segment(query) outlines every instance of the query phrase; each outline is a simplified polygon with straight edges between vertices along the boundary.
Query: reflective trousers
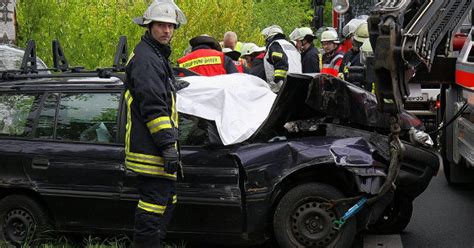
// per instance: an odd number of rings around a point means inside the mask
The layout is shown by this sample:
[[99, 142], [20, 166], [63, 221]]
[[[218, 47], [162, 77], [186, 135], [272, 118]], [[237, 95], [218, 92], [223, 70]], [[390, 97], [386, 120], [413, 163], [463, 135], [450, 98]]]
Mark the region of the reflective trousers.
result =
[[140, 198], [135, 213], [134, 236], [134, 248], [161, 248], [161, 242], [165, 237], [168, 226], [177, 200], [176, 195], [176, 181], [160, 178], [141, 176], [137, 176], [137, 187]]

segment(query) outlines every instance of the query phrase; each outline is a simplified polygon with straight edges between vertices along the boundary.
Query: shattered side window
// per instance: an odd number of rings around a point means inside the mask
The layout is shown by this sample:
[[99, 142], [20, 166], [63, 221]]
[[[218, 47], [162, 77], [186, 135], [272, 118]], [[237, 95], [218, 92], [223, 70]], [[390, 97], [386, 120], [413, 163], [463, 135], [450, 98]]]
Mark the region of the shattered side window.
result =
[[181, 145], [192, 145], [196, 146], [203, 145], [223, 145], [223, 144], [219, 136], [215, 122], [204, 119], [194, 116], [180, 113], [179, 118], [179, 140]]
[[179, 140], [181, 145], [203, 145], [207, 137], [206, 130], [199, 126], [199, 119], [195, 116], [183, 114], [179, 113]]
[[97, 143], [112, 143], [116, 142], [117, 126], [117, 120], [120, 97], [120, 93], [69, 93], [65, 94], [61, 94], [57, 117], [56, 140], [79, 141]]
[[34, 121], [34, 117], [39, 105], [39, 101], [40, 96], [37, 94], [0, 94], [0, 136], [24, 137], [28, 136], [31, 132]]

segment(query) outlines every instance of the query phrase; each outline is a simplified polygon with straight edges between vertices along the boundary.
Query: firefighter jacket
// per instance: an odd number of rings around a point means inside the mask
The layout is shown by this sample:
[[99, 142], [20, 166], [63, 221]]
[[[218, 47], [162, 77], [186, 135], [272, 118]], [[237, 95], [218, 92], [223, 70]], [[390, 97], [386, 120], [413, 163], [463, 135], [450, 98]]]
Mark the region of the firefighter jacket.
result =
[[316, 47], [315, 48], [313, 44], [311, 44], [311, 46], [306, 50], [302, 53], [302, 72], [305, 73], [318, 73], [320, 72], [319, 57], [319, 53]]
[[332, 75], [337, 78], [339, 71], [339, 70], [342, 64], [342, 60], [344, 55], [343, 52], [338, 49], [335, 49], [334, 51], [327, 53], [323, 54], [322, 59], [322, 64], [321, 73]]
[[263, 52], [257, 56], [253, 59], [252, 64], [249, 70], [249, 74], [256, 76], [266, 81], [266, 77], [263, 59], [264, 59], [265, 55], [265, 53]]
[[301, 54], [297, 51], [296, 47], [284, 39], [276, 37], [273, 41], [270, 42], [268, 46], [266, 55], [264, 59], [264, 65], [267, 82], [277, 82], [286, 78], [287, 73], [302, 73]]
[[170, 47], [162, 45], [153, 39], [147, 31], [133, 52], [126, 68], [125, 93], [125, 99], [127, 106], [127, 118], [125, 144], [126, 164], [127, 168], [141, 175], [152, 176], [176, 180], [176, 173], [172, 174], [166, 173], [163, 168], [164, 160], [162, 156], [162, 151], [171, 145], [176, 146], [178, 125], [178, 116], [175, 103], [176, 96], [173, 84], [174, 77], [168, 58], [171, 53]]
[[182, 58], [178, 59], [178, 66], [188, 69], [197, 73], [204, 76], [211, 76], [234, 73], [238, 72], [231, 58], [225, 56], [222, 52], [212, 49], [205, 45], [200, 45], [193, 49], [193, 51]]
[[359, 50], [350, 49], [344, 56], [342, 62], [342, 64], [339, 70], [339, 73], [343, 73], [342, 74], [341, 78], [349, 82], [354, 83], [359, 86], [361, 82], [357, 82], [354, 78], [350, 78], [349, 75], [349, 67], [352, 66], [363, 66], [360, 60], [360, 54]]

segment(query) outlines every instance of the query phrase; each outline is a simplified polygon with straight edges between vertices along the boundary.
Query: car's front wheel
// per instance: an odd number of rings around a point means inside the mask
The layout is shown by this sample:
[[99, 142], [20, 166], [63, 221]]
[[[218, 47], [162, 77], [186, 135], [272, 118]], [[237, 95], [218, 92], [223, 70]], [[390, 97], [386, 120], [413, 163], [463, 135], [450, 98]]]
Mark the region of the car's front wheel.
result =
[[0, 229], [4, 239], [7, 241], [16, 245], [21, 245], [26, 243], [30, 243], [46, 236], [46, 234], [51, 233], [52, 229], [46, 212], [41, 205], [29, 197], [21, 195], [10, 195], [0, 200]]
[[331, 186], [325, 184], [315, 183], [307, 183], [295, 187], [288, 191], [282, 198], [278, 204], [274, 213], [273, 225], [275, 238], [279, 246], [283, 248], [306, 247], [350, 247], [356, 235], [356, 220], [352, 217], [339, 231], [334, 228], [333, 222], [342, 216], [346, 209], [342, 207], [332, 207], [328, 204], [330, 200], [345, 198], [342, 192]]

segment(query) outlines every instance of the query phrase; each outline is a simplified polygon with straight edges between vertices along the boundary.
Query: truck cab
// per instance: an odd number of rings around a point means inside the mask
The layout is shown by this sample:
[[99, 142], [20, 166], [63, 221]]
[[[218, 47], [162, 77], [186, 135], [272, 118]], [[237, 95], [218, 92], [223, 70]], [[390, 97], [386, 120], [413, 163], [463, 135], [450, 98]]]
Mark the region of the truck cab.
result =
[[441, 104], [444, 108], [441, 114], [445, 125], [452, 120], [452, 122], [440, 136], [442, 141], [441, 148], [442, 154], [445, 159], [444, 164], [444, 169], [447, 181], [450, 183], [459, 183], [474, 182], [474, 36], [474, 29], [471, 30], [457, 59], [455, 77], [455, 83], [451, 84], [444, 90]]

